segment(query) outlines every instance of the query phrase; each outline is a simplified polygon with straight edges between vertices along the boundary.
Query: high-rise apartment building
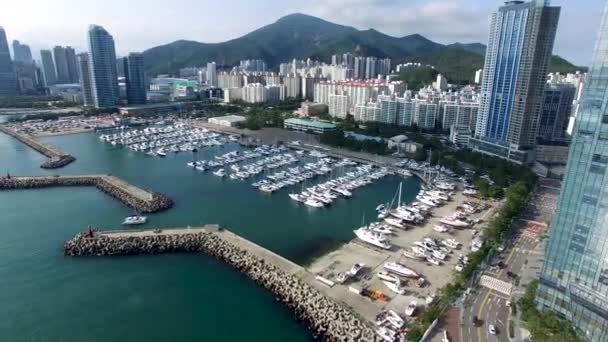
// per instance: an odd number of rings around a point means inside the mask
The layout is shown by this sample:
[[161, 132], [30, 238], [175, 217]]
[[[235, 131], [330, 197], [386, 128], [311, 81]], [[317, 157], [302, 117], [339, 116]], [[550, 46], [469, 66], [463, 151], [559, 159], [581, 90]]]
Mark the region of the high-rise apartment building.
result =
[[549, 83], [545, 90], [545, 96], [539, 126], [538, 137], [541, 141], [546, 143], [559, 142], [568, 142], [567, 130], [569, 122], [569, 119], [572, 114], [576, 91], [577, 90], [574, 85], [566, 83]]
[[218, 85], [218, 80], [217, 76], [216, 63], [214, 62], [210, 62], [212, 63], [207, 63], [206, 73], [206, 77], [207, 85], [211, 86], [212, 87], [217, 87]]
[[82, 91], [82, 95], [83, 105], [86, 107], [90, 107], [94, 106], [92, 78], [91, 77], [91, 72], [90, 57], [88, 53], [80, 53], [77, 57], [80, 77], [79, 82], [81, 86]]
[[30, 48], [29, 46], [25, 44], [21, 44], [18, 40], [14, 40], [12, 44], [13, 45], [14, 61], [19, 62], [30, 64], [32, 64], [33, 60]]
[[65, 50], [66, 60], [68, 72], [69, 79], [69, 83], [78, 83], [79, 81], [79, 75], [78, 64], [75, 51], [72, 47], [66, 45]]
[[56, 46], [53, 48], [53, 52], [55, 64], [55, 68], [57, 75], [57, 83], [64, 84], [71, 83], [68, 65], [66, 49], [61, 46]]
[[88, 32], [88, 41], [92, 87], [93, 100], [95, 108], [111, 108], [117, 105], [119, 98], [119, 91], [117, 75], [115, 47], [113, 38], [102, 26], [94, 25], [90, 25]]
[[130, 106], [135, 105], [141, 105], [146, 103], [146, 88], [144, 64], [143, 55], [140, 53], [129, 53], [128, 57], [123, 58], [126, 87], [127, 101]]
[[13, 96], [18, 95], [18, 89], [17, 80], [14, 68], [11, 59], [8, 43], [4, 29], [0, 25], [0, 96]]
[[536, 297], [537, 306], [543, 310], [551, 310], [571, 321], [584, 338], [589, 341], [608, 341], [608, 247], [608, 144], [608, 74], [608, 4], [605, 8], [579, 112], [577, 116], [570, 148], [565, 175], [555, 215], [551, 224], [550, 234], [540, 278], [540, 284]]
[[479, 151], [501, 157], [519, 163], [527, 163], [532, 161], [538, 126], [544, 98], [545, 80], [554, 43], [560, 12], [560, 7], [549, 6], [549, 0], [533, 0], [529, 2], [517, 1], [509, 1], [492, 15], [490, 32], [483, 73], [481, 96], [481, 107], [476, 126], [475, 138], [470, 141], [471, 147]]
[[53, 85], [57, 83], [57, 78], [54, 61], [53, 62], [52, 52], [49, 50], [41, 50], [40, 52], [43, 70], [44, 78], [44, 82], [46, 87]]

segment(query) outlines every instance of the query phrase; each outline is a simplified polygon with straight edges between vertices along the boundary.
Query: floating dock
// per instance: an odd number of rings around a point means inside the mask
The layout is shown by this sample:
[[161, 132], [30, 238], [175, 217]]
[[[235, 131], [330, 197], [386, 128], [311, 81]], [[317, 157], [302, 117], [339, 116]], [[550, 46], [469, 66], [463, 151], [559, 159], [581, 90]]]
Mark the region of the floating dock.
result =
[[13, 137], [28, 146], [40, 153], [49, 158], [50, 159], [40, 166], [41, 168], [50, 169], [60, 168], [69, 164], [76, 160], [76, 158], [55, 147], [42, 143], [30, 136], [29, 135], [20, 133], [3, 125], [0, 125], [0, 132], [2, 132]]
[[11, 190], [29, 189], [55, 187], [76, 186], [93, 186], [116, 199], [142, 213], [152, 213], [172, 208], [173, 202], [170, 198], [163, 194], [148, 191], [130, 184], [123, 180], [111, 175], [77, 175], [75, 176], [52, 176], [6, 177], [0, 179], [0, 191]]
[[303, 280], [311, 275], [300, 266], [227, 230], [214, 225], [208, 225], [203, 227], [136, 231], [116, 231], [93, 233], [80, 233], [64, 244], [64, 252], [65, 256], [118, 256], [148, 254], [187, 253], [203, 253], [225, 262], [274, 294], [275, 299], [291, 309], [296, 317], [307, 325], [316, 337], [329, 341], [381, 341], [372, 328], [357, 317], [352, 311], [337, 303]]

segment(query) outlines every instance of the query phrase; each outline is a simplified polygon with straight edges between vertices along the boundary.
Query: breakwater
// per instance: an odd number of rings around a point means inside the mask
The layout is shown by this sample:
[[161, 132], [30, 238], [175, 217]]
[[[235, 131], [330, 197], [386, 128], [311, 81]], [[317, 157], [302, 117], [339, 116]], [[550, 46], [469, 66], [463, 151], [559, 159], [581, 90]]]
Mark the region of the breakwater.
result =
[[301, 268], [270, 252], [227, 231], [211, 227], [201, 229], [190, 229], [154, 231], [130, 231], [114, 233], [98, 233], [91, 237], [89, 233], [80, 233], [64, 244], [64, 254], [68, 256], [117, 256], [147, 254], [182, 253], [202, 253], [216, 258], [230, 265], [260, 285], [272, 292], [276, 300], [288, 307], [298, 319], [306, 324], [316, 337], [329, 341], [380, 341], [373, 329], [364, 323], [348, 310], [330, 299], [301, 279], [300, 273], [304, 272]]
[[72, 186], [93, 186], [116, 199], [142, 213], [152, 213], [172, 208], [173, 202], [170, 198], [163, 194], [154, 192], [149, 192], [129, 184], [111, 175], [83, 175], [81, 176], [49, 176], [27, 177], [7, 177], [0, 179], [0, 190], [13, 190]]
[[76, 160], [76, 158], [55, 147], [42, 143], [27, 134], [23, 134], [3, 125], [0, 125], [0, 132], [2, 132], [13, 137], [28, 146], [40, 153], [49, 158], [49, 159], [40, 166], [41, 168], [50, 169], [60, 168], [67, 165]]

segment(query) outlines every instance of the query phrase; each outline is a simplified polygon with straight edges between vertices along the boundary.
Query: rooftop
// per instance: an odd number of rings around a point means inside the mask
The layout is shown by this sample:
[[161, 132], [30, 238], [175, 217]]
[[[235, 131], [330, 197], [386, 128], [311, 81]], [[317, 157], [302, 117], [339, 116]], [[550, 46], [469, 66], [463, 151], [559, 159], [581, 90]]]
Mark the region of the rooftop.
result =
[[285, 119], [285, 123], [293, 124], [298, 125], [302, 125], [309, 126], [322, 129], [332, 129], [336, 127], [335, 125], [331, 123], [313, 120], [307, 120], [295, 118]]

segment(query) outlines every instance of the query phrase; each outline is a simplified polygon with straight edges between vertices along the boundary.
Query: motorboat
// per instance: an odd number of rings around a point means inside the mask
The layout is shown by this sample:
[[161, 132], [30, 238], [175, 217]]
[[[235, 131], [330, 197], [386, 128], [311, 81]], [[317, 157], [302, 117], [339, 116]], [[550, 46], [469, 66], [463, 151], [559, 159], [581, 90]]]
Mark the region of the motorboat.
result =
[[136, 215], [132, 215], [125, 218], [122, 224], [125, 225], [138, 225], [143, 224], [147, 222], [147, 218], [146, 216]]
[[349, 277], [349, 275], [345, 273], [341, 272], [342, 273], [339, 273], [336, 279], [338, 283], [344, 283]]
[[309, 198], [303, 203], [306, 204], [308, 206], [315, 208], [320, 208], [324, 207], [324, 203], [323, 203], [311, 198]]
[[393, 342], [395, 339], [395, 332], [385, 327], [381, 327], [376, 330], [377, 335], [383, 340], [387, 342]]
[[307, 199], [307, 197], [300, 194], [289, 194], [289, 197], [294, 200], [298, 202], [305, 202]]
[[436, 231], [442, 233], [448, 233], [452, 230], [450, 228], [444, 225], [436, 225], [432, 228]]
[[469, 226], [470, 224], [469, 223], [462, 220], [458, 219], [454, 216], [449, 216], [442, 218], [440, 221], [440, 223], [459, 228], [464, 228]]
[[382, 235], [373, 232], [366, 228], [361, 228], [354, 231], [355, 235], [361, 240], [369, 244], [385, 249], [390, 249], [391, 245], [388, 239]]
[[433, 265], [440, 266], [441, 264], [441, 262], [435, 258], [431, 256], [430, 256], [426, 258], [426, 261], [431, 264]]
[[394, 234], [394, 231], [389, 227], [382, 225], [376, 225], [378, 226], [374, 226], [372, 229], [374, 232], [386, 235], [389, 235]]
[[415, 312], [417, 308], [417, 302], [415, 301], [411, 301], [405, 310], [405, 312], [406, 316], [410, 317], [414, 316]]
[[454, 239], [446, 239], [441, 242], [443, 245], [454, 249], [458, 248], [461, 244], [457, 241]]
[[390, 282], [395, 283], [399, 283], [401, 282], [399, 278], [396, 276], [385, 271], [379, 271], [377, 274], [378, 278], [382, 279], [381, 280]]
[[355, 263], [349, 271], [348, 274], [351, 276], [356, 276], [364, 266], [364, 264], [360, 263]]
[[392, 226], [403, 229], [404, 227], [400, 219], [393, 218], [389, 217], [386, 217], [383, 221]]
[[391, 282], [387, 281], [383, 281], [383, 282], [387, 288], [388, 287], [391, 291], [400, 295], [404, 295], [406, 292], [406, 291], [401, 285], [400, 287], [400, 282], [398, 283]]
[[383, 267], [387, 271], [394, 274], [405, 277], [412, 278], [418, 278], [419, 274], [415, 271], [409, 268], [402, 264], [395, 262], [386, 262]]

